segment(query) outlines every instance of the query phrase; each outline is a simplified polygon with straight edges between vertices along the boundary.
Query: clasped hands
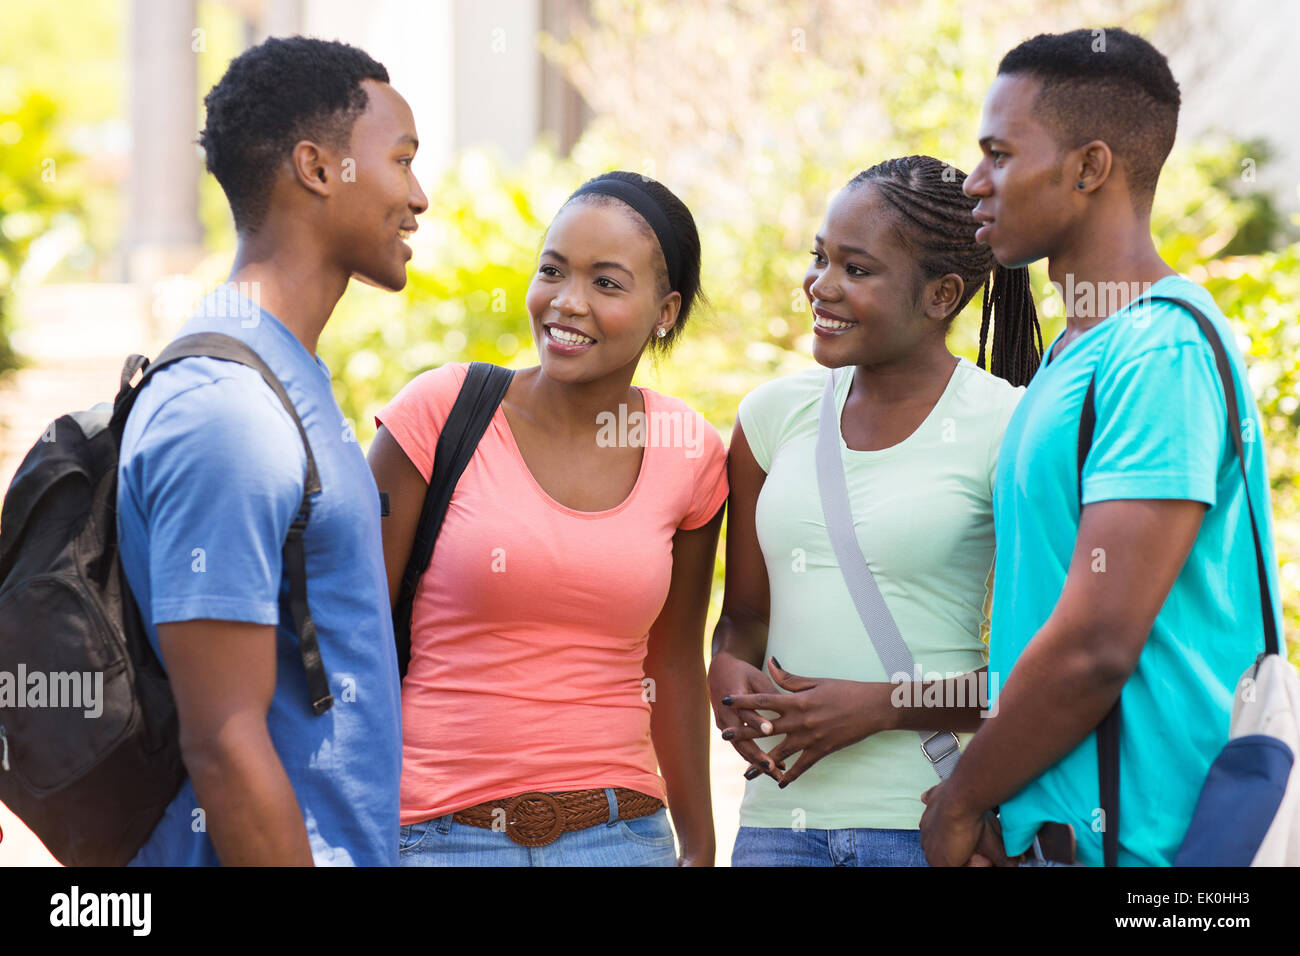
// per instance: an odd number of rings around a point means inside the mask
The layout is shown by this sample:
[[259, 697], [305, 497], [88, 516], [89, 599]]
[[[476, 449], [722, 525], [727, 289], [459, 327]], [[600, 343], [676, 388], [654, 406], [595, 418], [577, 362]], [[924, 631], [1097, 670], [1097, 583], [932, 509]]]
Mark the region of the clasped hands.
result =
[[[784, 670], [775, 658], [768, 658], [769, 677], [751, 664], [724, 652], [715, 655], [708, 677], [716, 724], [724, 737], [751, 766], [747, 778], [766, 772], [784, 789], [823, 757], [880, 731], [896, 729], [898, 710], [892, 703], [893, 684], [803, 677]], [[996, 814], [987, 811], [973, 812], [961, 806], [943, 782], [920, 796], [926, 807], [920, 823], [922, 845], [931, 866], [1013, 866], [1017, 863], [1006, 855]], [[763, 751], [755, 740], [780, 734], [786, 735], [771, 751]], [[799, 755], [793, 766], [786, 768], [786, 762], [794, 753]], [[775, 713], [773, 718], [759, 712]]]
[[[890, 699], [894, 684], [868, 683], [837, 679], [809, 678], [786, 672], [775, 658], [768, 658], [769, 677], [751, 664], [724, 652], [716, 655], [708, 673], [716, 724], [738, 753], [753, 766], [746, 776], [766, 773], [786, 788], [822, 757], [887, 728], [896, 714]], [[756, 739], [784, 733], [784, 739], [769, 752], [762, 751]], [[796, 754], [800, 755], [791, 767], [786, 768], [786, 760]], [[760, 711], [777, 714], [766, 718]]]

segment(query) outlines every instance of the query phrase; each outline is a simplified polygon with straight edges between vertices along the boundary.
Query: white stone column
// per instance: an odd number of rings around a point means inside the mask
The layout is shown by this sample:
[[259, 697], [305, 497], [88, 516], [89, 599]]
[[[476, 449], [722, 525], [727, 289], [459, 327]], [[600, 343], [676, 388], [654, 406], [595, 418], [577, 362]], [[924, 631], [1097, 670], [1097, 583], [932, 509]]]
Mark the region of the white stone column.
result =
[[533, 145], [540, 126], [542, 60], [535, 41], [541, 25], [541, 7], [538, 0], [497, 0], [491, 3], [453, 0], [453, 140], [455, 148], [489, 145], [499, 148], [507, 161], [520, 162]]
[[129, 280], [149, 286], [163, 275], [190, 270], [202, 256], [202, 232], [198, 214], [198, 183], [204, 167], [201, 152], [196, 144], [199, 126], [195, 40], [196, 0], [132, 0], [130, 18], [130, 116], [132, 139], [125, 235], [126, 267]]

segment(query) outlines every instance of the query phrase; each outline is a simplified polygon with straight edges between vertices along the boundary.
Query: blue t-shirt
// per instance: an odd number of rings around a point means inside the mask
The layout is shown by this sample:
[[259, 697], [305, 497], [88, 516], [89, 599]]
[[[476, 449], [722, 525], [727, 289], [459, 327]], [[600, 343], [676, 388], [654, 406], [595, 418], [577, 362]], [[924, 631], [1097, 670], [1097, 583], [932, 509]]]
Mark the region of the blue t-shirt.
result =
[[[1078, 527], [1077, 439], [1084, 394], [1095, 371], [1096, 428], [1083, 475], [1083, 503], [1122, 499], [1186, 499], [1210, 504], [1188, 559], [1159, 614], [1122, 696], [1119, 855], [1120, 865], [1171, 865], [1185, 833], [1210, 764], [1226, 743], [1235, 684], [1263, 647], [1262, 614], [1255, 557], [1241, 473], [1226, 426], [1225, 398], [1210, 347], [1189, 312], [1164, 302], [1122, 308], [1078, 338], [1038, 371], [1009, 423], [998, 461], [994, 505], [997, 542], [990, 657], [993, 688], [1004, 685], [1020, 655], [1053, 611], [1064, 586]], [[1012, 855], [1026, 850], [1044, 821], [1073, 824], [1081, 862], [1096, 866], [1103, 862], [1095, 735], [1090, 736], [1001, 807], [1005, 847]], [[1171, 276], [1154, 283], [1147, 294], [1180, 297], [1204, 311], [1220, 332], [1233, 367], [1250, 487], [1281, 633], [1267, 472], [1258, 410], [1230, 327], [1206, 290], [1184, 278]]]
[[[256, 370], [215, 358], [188, 358], [157, 372], [140, 394], [125, 427], [119, 464], [118, 527], [124, 571], [145, 619], [151, 645], [158, 652], [157, 623], [215, 619], [277, 626], [276, 686], [267, 718], [268, 732], [298, 798], [316, 865], [396, 865], [401, 761], [399, 683], [381, 542], [379, 493], [361, 450], [331, 391], [330, 372], [279, 320], [226, 287], [209, 296], [179, 334], [216, 330], [251, 345], [283, 383], [307, 432], [321, 480], [304, 537], [309, 601], [335, 705], [314, 717], [288, 599], [289, 580], [282, 561], [282, 545], [302, 498], [306, 458], [296, 425]], [[187, 779], [133, 865], [218, 865], [191, 782]]]

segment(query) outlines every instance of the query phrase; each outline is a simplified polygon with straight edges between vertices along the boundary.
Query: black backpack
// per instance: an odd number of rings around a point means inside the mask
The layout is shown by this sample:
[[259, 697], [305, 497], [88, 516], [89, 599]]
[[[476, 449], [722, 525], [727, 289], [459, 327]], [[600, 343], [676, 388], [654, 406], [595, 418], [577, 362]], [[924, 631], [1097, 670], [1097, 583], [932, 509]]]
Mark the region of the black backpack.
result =
[[[186, 777], [179, 744], [177, 711], [165, 672], [152, 649], [120, 562], [116, 530], [117, 469], [123, 429], [136, 397], [155, 371], [185, 357], [204, 356], [240, 363], [258, 371], [292, 417], [303, 440], [307, 460], [303, 499], [283, 548], [283, 558], [290, 577], [290, 601], [315, 714], [323, 714], [333, 703], [307, 601], [303, 536], [310, 514], [310, 498], [322, 488], [306, 433], [282, 384], [253, 350], [235, 337], [203, 332], [173, 341], [152, 365], [140, 354], [126, 359], [116, 402], [57, 418], [24, 459], [11, 484], [0, 515], [0, 800], [32, 830], [59, 861], [67, 865], [124, 866], [147, 840]], [[102, 691], [95, 695], [92, 676], [102, 673]], [[94, 696], [99, 715], [91, 715], [86, 697]], [[145, 374], [134, 388], [129, 383], [140, 370]]]

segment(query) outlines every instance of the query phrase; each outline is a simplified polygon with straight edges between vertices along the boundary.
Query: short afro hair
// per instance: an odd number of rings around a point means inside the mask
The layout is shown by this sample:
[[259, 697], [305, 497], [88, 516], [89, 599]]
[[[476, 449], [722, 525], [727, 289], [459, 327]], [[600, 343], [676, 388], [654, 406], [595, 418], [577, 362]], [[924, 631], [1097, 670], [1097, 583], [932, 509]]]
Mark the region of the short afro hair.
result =
[[1081, 29], [1061, 34], [1041, 34], [1020, 44], [1004, 56], [998, 67], [998, 74], [1027, 75], [1042, 81], [1034, 106], [1064, 149], [1073, 149], [1095, 139], [1105, 141], [1125, 168], [1135, 206], [1149, 210], [1159, 174], [1175, 140], [1181, 93], [1164, 55], [1146, 40], [1115, 26], [1103, 29]]
[[219, 182], [229, 202], [237, 231], [256, 231], [264, 220], [276, 171], [298, 141], [308, 139], [336, 148], [347, 147], [353, 124], [369, 101], [360, 81], [368, 79], [389, 83], [387, 69], [360, 49], [340, 42], [297, 36], [286, 38], [271, 38], [237, 56], [205, 98], [206, 124], [198, 139], [206, 154], [206, 167]]

